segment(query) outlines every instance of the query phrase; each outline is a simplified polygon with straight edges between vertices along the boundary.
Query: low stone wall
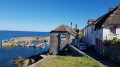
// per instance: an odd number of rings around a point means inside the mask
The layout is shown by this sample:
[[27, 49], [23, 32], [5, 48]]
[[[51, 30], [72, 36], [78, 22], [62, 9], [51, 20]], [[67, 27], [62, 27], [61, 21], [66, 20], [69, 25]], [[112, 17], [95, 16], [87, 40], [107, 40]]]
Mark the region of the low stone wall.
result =
[[112, 61], [116, 62], [116, 63], [120, 64], [120, 44], [116, 44], [118, 45], [112, 45], [104, 47], [104, 53], [105, 51], [104, 56]]
[[68, 48], [72, 54], [72, 55], [77, 56], [88, 56], [88, 55], [78, 49], [72, 45], [67, 45]]

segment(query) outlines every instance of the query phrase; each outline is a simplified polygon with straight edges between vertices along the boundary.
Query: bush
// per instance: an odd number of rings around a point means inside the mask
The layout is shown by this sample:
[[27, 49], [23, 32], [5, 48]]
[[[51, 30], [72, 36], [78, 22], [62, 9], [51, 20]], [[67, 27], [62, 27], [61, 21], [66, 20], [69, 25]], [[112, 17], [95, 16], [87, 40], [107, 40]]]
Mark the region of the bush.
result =
[[103, 42], [104, 46], [108, 46], [109, 45], [109, 41], [108, 40], [104, 40]]
[[118, 46], [120, 43], [120, 39], [118, 39], [117, 42]]
[[78, 36], [81, 40], [82, 38], [82, 34], [81, 32]]
[[104, 46], [115, 45], [117, 42], [113, 40], [104, 40], [104, 43], [103, 41]]
[[118, 39], [117, 42], [120, 42], [120, 39]]
[[113, 40], [109, 42], [113, 45], [117, 44], [116, 43], [116, 41], [113, 41]]

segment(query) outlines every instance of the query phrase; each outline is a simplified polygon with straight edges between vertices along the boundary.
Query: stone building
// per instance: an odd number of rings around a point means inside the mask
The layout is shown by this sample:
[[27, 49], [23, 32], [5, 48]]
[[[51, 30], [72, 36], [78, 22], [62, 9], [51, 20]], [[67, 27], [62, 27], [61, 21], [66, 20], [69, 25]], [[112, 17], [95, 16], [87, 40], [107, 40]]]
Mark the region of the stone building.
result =
[[71, 44], [75, 44], [74, 40], [77, 34], [77, 33], [68, 26], [64, 24], [61, 25], [55, 29], [50, 32], [50, 48], [49, 53], [52, 54], [58, 54], [58, 52], [62, 51], [66, 46], [67, 45]]

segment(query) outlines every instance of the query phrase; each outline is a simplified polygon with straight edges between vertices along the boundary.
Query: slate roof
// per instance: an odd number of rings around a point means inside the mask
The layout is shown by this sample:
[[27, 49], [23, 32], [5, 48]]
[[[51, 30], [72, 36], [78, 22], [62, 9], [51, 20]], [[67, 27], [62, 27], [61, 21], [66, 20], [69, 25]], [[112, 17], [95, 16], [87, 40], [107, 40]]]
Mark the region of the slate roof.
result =
[[50, 32], [61, 32], [61, 31], [65, 32], [69, 32], [71, 35], [71, 31], [72, 31], [72, 35], [76, 36], [77, 33], [68, 26], [64, 24], [63, 24], [59, 26], [55, 29]]
[[108, 25], [120, 25], [120, 6], [119, 4], [116, 8], [104, 15], [97, 19], [95, 23], [97, 23], [95, 25], [95, 29], [99, 29], [104, 27]]

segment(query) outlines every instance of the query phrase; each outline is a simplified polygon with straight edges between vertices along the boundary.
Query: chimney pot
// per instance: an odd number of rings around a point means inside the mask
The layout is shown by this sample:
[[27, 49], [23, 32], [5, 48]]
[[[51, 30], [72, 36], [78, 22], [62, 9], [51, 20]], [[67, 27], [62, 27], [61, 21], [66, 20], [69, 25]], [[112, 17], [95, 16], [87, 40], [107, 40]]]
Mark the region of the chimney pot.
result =
[[76, 30], [77, 28], [77, 23], [75, 26]]
[[72, 21], [71, 23], [71, 30], [72, 28]]
[[113, 10], [114, 8], [112, 6], [110, 9], [109, 7], [109, 12]]

